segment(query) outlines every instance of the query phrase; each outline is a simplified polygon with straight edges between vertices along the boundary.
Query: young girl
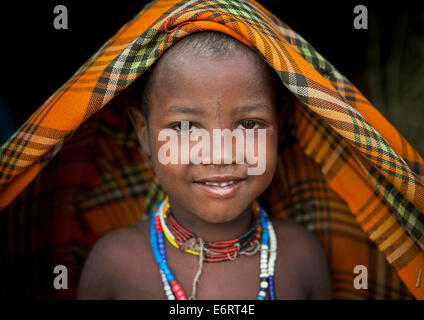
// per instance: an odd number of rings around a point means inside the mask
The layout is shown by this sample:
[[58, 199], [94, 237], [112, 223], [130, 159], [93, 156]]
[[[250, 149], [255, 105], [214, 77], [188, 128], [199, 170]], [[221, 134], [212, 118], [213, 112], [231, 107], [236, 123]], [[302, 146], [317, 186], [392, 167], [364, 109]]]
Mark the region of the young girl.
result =
[[[151, 161], [155, 175], [167, 196], [150, 218], [130, 227], [118, 229], [102, 237], [93, 248], [82, 272], [78, 292], [78, 299], [329, 299], [331, 295], [329, 270], [321, 244], [315, 236], [297, 224], [269, 217], [257, 199], [268, 188], [276, 171], [279, 128], [277, 106], [280, 99], [276, 74], [257, 54], [236, 39], [218, 32], [198, 32], [184, 38], [170, 48], [133, 88], [142, 108], [130, 106], [130, 116], [144, 153]], [[158, 138], [163, 129], [171, 129], [180, 136], [176, 148], [180, 151], [182, 131], [190, 133], [202, 129], [212, 135], [214, 129], [266, 131], [266, 153], [257, 155], [266, 163], [264, 173], [257, 175], [248, 174], [250, 164], [236, 162], [234, 153], [231, 163], [213, 163], [163, 164], [160, 158], [160, 150], [166, 142]], [[255, 151], [259, 142], [255, 136]]]

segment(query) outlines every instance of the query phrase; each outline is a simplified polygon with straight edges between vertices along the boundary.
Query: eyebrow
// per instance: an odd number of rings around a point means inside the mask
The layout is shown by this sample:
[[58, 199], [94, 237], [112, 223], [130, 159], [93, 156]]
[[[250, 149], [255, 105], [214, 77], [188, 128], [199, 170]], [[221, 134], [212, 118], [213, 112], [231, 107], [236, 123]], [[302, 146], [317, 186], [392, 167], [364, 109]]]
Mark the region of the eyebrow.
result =
[[[263, 110], [268, 110], [272, 111], [272, 108], [268, 105], [260, 103], [258, 104], [250, 105], [246, 106], [238, 107], [231, 112], [231, 114], [247, 113], [252, 111]], [[187, 114], [189, 113], [194, 114], [198, 114], [202, 115], [206, 112], [205, 111], [201, 109], [187, 106], [174, 106], [176, 105], [169, 107], [171, 108], [167, 111], [170, 113], [182, 113]]]
[[186, 106], [171, 106], [168, 112], [173, 113], [183, 113], [188, 114], [186, 113], [199, 114], [203, 114], [205, 113], [204, 110], [197, 108], [190, 107]]
[[247, 113], [252, 111], [263, 110], [267, 110], [272, 111], [272, 108], [268, 105], [260, 103], [258, 104], [251, 105], [239, 107], [232, 111], [232, 114], [243, 113]]

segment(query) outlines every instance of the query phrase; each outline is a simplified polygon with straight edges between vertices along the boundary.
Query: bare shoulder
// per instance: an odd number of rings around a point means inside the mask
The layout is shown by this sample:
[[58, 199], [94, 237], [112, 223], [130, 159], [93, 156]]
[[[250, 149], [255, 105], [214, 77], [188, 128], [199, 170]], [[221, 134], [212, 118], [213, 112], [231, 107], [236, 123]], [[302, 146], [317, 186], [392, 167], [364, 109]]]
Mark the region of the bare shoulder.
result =
[[148, 225], [147, 221], [142, 221], [136, 225], [112, 231], [101, 237], [92, 248], [82, 270], [78, 288], [77, 299], [113, 299], [117, 289], [115, 284], [119, 283], [132, 265], [139, 263], [136, 259], [140, 259], [146, 252], [145, 248], [148, 243]]
[[280, 219], [272, 218], [271, 220], [277, 235], [278, 254], [286, 255], [290, 260], [294, 267], [298, 269], [307, 292], [310, 299], [331, 299], [331, 281], [329, 267], [325, 252], [321, 242], [315, 234], [311, 232], [301, 225], [296, 223]]
[[291, 247], [296, 246], [296, 250], [301, 249], [317, 249], [322, 248], [321, 242], [319, 240], [314, 234], [301, 225], [297, 223], [289, 221], [276, 218], [271, 218], [273, 225], [278, 237], [278, 242], [282, 244], [290, 244]]

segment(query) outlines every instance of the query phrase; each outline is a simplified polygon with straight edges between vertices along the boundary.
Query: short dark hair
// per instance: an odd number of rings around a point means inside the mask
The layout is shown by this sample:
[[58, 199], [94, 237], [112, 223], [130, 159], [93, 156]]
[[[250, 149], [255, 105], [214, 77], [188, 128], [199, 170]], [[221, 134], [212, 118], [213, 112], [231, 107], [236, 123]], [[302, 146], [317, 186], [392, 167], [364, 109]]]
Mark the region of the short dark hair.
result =
[[[168, 50], [172, 50], [173, 54], [181, 55], [196, 53], [208, 56], [214, 57], [231, 58], [234, 54], [234, 50], [241, 51], [246, 55], [255, 55], [259, 58], [258, 61], [263, 61], [264, 67], [271, 69], [261, 56], [244, 44], [236, 39], [224, 33], [213, 31], [204, 31], [193, 33], [181, 39]], [[156, 62], [141, 76], [134, 82], [135, 99], [139, 101], [136, 104], [146, 119], [148, 119], [149, 113], [149, 99], [152, 86], [152, 82], [154, 75], [154, 69], [157, 62]], [[276, 72], [272, 70], [276, 82], [281, 86], [281, 81], [278, 77]]]

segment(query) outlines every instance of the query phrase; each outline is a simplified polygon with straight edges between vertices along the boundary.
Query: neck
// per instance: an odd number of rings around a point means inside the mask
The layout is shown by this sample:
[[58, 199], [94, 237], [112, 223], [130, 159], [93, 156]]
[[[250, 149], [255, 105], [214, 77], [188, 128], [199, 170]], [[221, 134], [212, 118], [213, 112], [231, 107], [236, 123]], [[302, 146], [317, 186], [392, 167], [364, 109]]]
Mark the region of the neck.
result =
[[189, 231], [200, 237], [206, 242], [210, 242], [230, 240], [237, 238], [247, 232], [252, 225], [253, 221], [253, 214], [251, 206], [249, 206], [235, 219], [227, 222], [219, 223], [214, 223], [206, 221], [197, 216], [196, 214], [189, 211], [175, 203], [169, 198], [170, 207], [175, 218], [181, 225]]

